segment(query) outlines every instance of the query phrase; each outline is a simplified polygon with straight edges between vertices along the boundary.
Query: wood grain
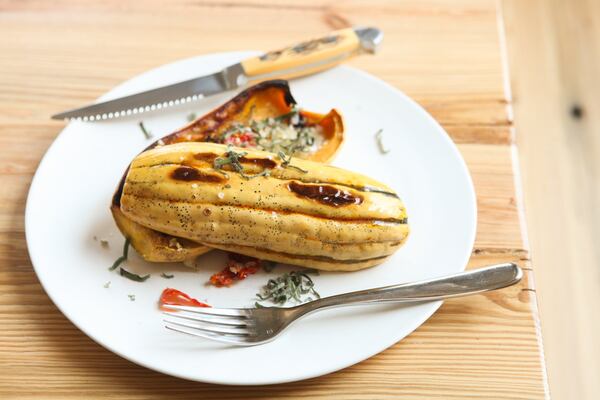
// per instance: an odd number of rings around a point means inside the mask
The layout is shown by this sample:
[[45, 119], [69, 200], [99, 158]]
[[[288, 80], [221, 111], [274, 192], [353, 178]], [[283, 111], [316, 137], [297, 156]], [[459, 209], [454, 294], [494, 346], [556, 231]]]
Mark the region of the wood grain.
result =
[[[518, 197], [515, 193], [511, 129], [503, 87], [496, 4], [492, 1], [467, 0], [387, 1], [308, 1], [296, 3], [252, 1], [212, 2], [173, 1], [165, 8], [161, 2], [106, 1], [91, 3], [65, 0], [19, 2], [0, 0], [0, 33], [12, 39], [0, 42], [0, 266], [0, 365], [4, 366], [0, 379], [0, 398], [116, 398], [143, 399], [176, 396], [180, 398], [337, 398], [342, 399], [389, 398], [463, 398], [467, 397], [525, 399], [547, 397], [531, 265], [521, 234]], [[528, 274], [519, 285], [497, 292], [447, 302], [427, 323], [401, 342], [373, 358], [339, 372], [305, 382], [265, 387], [228, 387], [193, 383], [165, 376], [137, 366], [101, 348], [76, 329], [47, 298], [33, 272], [26, 250], [23, 217], [27, 189], [41, 156], [65, 124], [47, 119], [52, 113], [88, 102], [123, 80], [152, 67], [202, 53], [250, 48], [271, 49], [352, 24], [375, 25], [386, 31], [385, 43], [377, 58], [357, 58], [350, 63], [384, 79], [419, 101], [448, 131], [468, 163], [478, 194], [479, 222], [475, 249], [469, 268], [501, 261], [519, 261]]]
[[599, 393], [600, 347], [596, 344], [600, 333], [600, 321], [596, 317], [600, 303], [600, 253], [597, 241], [600, 230], [600, 112], [600, 87], [596, 76], [600, 66], [600, 2], [587, 0], [561, 1], [523, 1], [505, 0], [504, 7], [511, 74], [511, 84], [515, 101], [516, 134], [523, 173], [524, 190], [533, 253], [539, 267], [536, 272], [540, 297], [541, 320], [544, 333], [550, 388], [555, 399], [596, 399]]
[[[188, 382], [158, 374], [135, 365], [101, 348], [75, 328], [48, 300], [31, 271], [1, 271], [0, 277], [3, 293], [7, 293], [0, 302], [3, 319], [3, 335], [0, 344], [0, 360], [9, 367], [0, 380], [0, 395], [4, 398], [11, 396], [18, 398], [43, 395], [49, 398], [102, 396], [106, 393], [125, 394], [127, 398], [162, 398], [167, 395], [189, 398], [203, 396], [222, 399], [255, 398], [319, 398], [334, 394], [347, 399], [415, 397], [436, 398], [462, 398], [467, 394], [493, 398], [529, 399], [543, 396], [543, 387], [540, 383], [540, 357], [537, 332], [531, 310], [534, 293], [530, 279], [530, 266], [525, 251], [478, 249], [469, 266], [474, 267], [502, 261], [516, 261], [526, 268], [526, 279], [519, 285], [500, 291], [447, 302], [428, 322], [400, 343], [385, 352], [351, 368], [323, 377], [293, 384], [257, 387], [226, 387]], [[40, 382], [30, 385], [22, 385], [23, 376], [35, 377]], [[18, 364], [8, 364], [19, 353]]]

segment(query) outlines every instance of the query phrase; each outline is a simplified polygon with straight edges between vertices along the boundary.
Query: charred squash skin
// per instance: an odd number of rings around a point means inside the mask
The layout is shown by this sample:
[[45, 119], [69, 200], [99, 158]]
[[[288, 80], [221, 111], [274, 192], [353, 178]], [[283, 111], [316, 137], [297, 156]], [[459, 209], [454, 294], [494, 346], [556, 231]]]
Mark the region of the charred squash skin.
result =
[[122, 212], [130, 219], [149, 228], [217, 248], [262, 259], [333, 271], [353, 271], [380, 264], [403, 244], [409, 233], [405, 207], [394, 191], [382, 183], [360, 174], [308, 160], [293, 159], [288, 163], [272, 153], [246, 149], [233, 149], [247, 152], [246, 156], [239, 158], [244, 174], [237, 172], [228, 164], [218, 171], [213, 168], [212, 159], [226, 156], [228, 149], [223, 144], [205, 143], [180, 143], [144, 152], [133, 160], [125, 182], [121, 205]]
[[[181, 129], [156, 141], [146, 148], [145, 151], [166, 145], [187, 142], [219, 142], [222, 135], [234, 123], [247, 123], [250, 118], [259, 120], [270, 117], [276, 117], [289, 112], [296, 103], [291, 94], [287, 81], [280, 80], [264, 81], [245, 90], [226, 103], [202, 117], [195, 120]], [[212, 249], [193, 241], [160, 232], [134, 222], [121, 211], [121, 201], [125, 179], [130, 168], [125, 171], [114, 195], [110, 209], [114, 219], [122, 234], [130, 240], [132, 247], [148, 262], [183, 262], [190, 261]], [[303, 111], [300, 113], [308, 125], [321, 125], [325, 141], [318, 151], [310, 155], [310, 160], [328, 162], [335, 156], [343, 141], [344, 128], [341, 116], [336, 110], [332, 110], [326, 115]]]

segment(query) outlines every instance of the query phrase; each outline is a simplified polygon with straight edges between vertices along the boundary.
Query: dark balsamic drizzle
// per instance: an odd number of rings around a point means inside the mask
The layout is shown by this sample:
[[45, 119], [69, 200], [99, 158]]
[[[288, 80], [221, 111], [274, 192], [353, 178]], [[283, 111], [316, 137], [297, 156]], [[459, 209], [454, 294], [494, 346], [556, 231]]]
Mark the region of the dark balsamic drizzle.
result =
[[362, 203], [363, 199], [361, 196], [352, 194], [348, 191], [337, 188], [333, 186], [320, 184], [312, 185], [303, 184], [292, 180], [288, 185], [289, 190], [302, 197], [306, 197], [327, 205], [336, 207], [345, 206], [353, 204], [357, 205]]
[[207, 174], [200, 171], [195, 168], [184, 166], [182, 166], [177, 168], [172, 172], [171, 177], [176, 180], [187, 181], [198, 181], [212, 183], [221, 183], [227, 180], [223, 175], [211, 174]]

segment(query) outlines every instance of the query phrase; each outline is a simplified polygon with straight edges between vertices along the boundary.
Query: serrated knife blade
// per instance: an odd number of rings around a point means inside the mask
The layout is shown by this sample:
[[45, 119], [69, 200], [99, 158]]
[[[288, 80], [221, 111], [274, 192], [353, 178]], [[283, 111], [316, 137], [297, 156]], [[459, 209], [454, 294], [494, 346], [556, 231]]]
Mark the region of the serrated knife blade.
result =
[[246, 79], [241, 64], [235, 64], [215, 73], [162, 87], [115, 99], [60, 113], [52, 116], [53, 119], [72, 119], [86, 121], [96, 121], [132, 115], [164, 108], [197, 100], [203, 97], [233, 89], [245, 83]]

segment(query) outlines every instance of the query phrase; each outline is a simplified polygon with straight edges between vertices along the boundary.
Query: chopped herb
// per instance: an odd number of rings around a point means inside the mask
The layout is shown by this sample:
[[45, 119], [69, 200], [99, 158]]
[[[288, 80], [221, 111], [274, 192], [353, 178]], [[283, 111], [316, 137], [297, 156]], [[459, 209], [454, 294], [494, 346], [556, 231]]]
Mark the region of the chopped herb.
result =
[[292, 158], [291, 154], [287, 156], [286, 155], [286, 154], [281, 151], [278, 152], [278, 156], [282, 161], [281, 167], [286, 168], [292, 168], [297, 170], [302, 173], [308, 173], [308, 171], [296, 166], [290, 164]]
[[226, 189], [230, 189], [232, 186], [229, 184], [227, 184], [222, 188]]
[[174, 278], [174, 275], [172, 274], [168, 274], [163, 272], [163, 273], [160, 274], [160, 276], [166, 279], [170, 279]]
[[227, 146], [227, 152], [225, 153], [226, 157], [218, 157], [214, 159], [213, 164], [213, 168], [218, 170], [224, 168], [222, 167], [226, 165], [230, 165], [237, 173], [243, 171], [243, 167], [239, 160], [247, 154], [247, 152], [238, 152], [240, 153], [234, 151], [231, 146]]
[[135, 301], [136, 298], [134, 294], [128, 294], [128, 296], [130, 300], [131, 301]]
[[146, 276], [141, 276], [137, 274], [128, 271], [121, 267], [120, 270], [120, 275], [137, 282], [143, 282], [147, 280], [150, 276], [150, 274], [144, 275]]
[[111, 281], [106, 282], [103, 286], [105, 288], [109, 288], [111, 283]]
[[139, 123], [139, 126], [142, 131], [142, 132], [147, 140], [151, 139], [152, 137], [152, 136], [146, 129], [143, 122], [141, 120]]
[[115, 270], [120, 264], [126, 260], [126, 258], [122, 256], [120, 256], [113, 264], [109, 269], [111, 271]]
[[255, 302], [255, 308], [264, 308], [266, 307], [257, 302]]
[[295, 104], [290, 112], [274, 117], [270, 117], [259, 120], [253, 120], [251, 114], [248, 118], [248, 122], [245, 125], [238, 122], [234, 123], [220, 136], [220, 143], [230, 144], [239, 147], [255, 147], [261, 150], [270, 151], [276, 153], [281, 150], [287, 153], [293, 153], [297, 151], [308, 153], [314, 151], [313, 146], [317, 138], [322, 139], [321, 134], [322, 127], [317, 125], [307, 126], [296, 105]]
[[229, 165], [236, 172], [240, 174], [243, 178], [247, 180], [262, 176], [270, 176], [270, 170], [265, 170], [257, 174], [253, 175], [248, 175], [244, 173], [244, 168], [239, 160], [247, 154], [247, 152], [237, 152], [233, 150], [231, 146], [227, 145], [227, 152], [225, 153], [225, 157], [220, 157], [216, 158], [213, 162], [213, 167], [214, 169], [223, 173], [226, 175], [222, 170], [224, 166]]
[[126, 260], [128, 258], [128, 254], [130, 243], [130, 239], [128, 238], [126, 238], [126, 240], [124, 244], [123, 251], [123, 256]]
[[386, 154], [390, 152], [390, 150], [385, 144], [383, 140], [382, 133], [383, 135], [383, 129], [380, 129], [376, 132], [375, 136], [377, 143], [379, 149], [382, 154]]
[[100, 241], [101, 246], [105, 248], [108, 248], [109, 247], [109, 243], [108, 240], [102, 239]]
[[193, 113], [188, 114], [187, 119], [188, 122], [191, 122], [195, 120], [197, 116], [196, 115], [196, 114], [192, 112]]
[[281, 115], [274, 118], [273, 119], [278, 122], [284, 121], [288, 119], [292, 119], [293, 117], [298, 116], [300, 111], [296, 104], [293, 104], [290, 112]]
[[111, 271], [116, 269], [120, 264], [126, 260], [127, 260], [128, 255], [128, 251], [130, 243], [130, 242], [129, 238], [126, 238], [124, 245], [123, 251], [123, 255], [118, 258], [109, 269]]
[[314, 288], [314, 283], [306, 272], [298, 271], [294, 271], [284, 274], [274, 279], [270, 279], [260, 292], [256, 296], [262, 301], [268, 300], [281, 306], [291, 300], [297, 303], [302, 303], [308, 300], [303, 297], [311, 294], [320, 299], [320, 296]]
[[222, 135], [222, 139], [227, 139], [236, 134], [243, 133], [248, 130], [248, 127], [238, 122], [234, 122]]

